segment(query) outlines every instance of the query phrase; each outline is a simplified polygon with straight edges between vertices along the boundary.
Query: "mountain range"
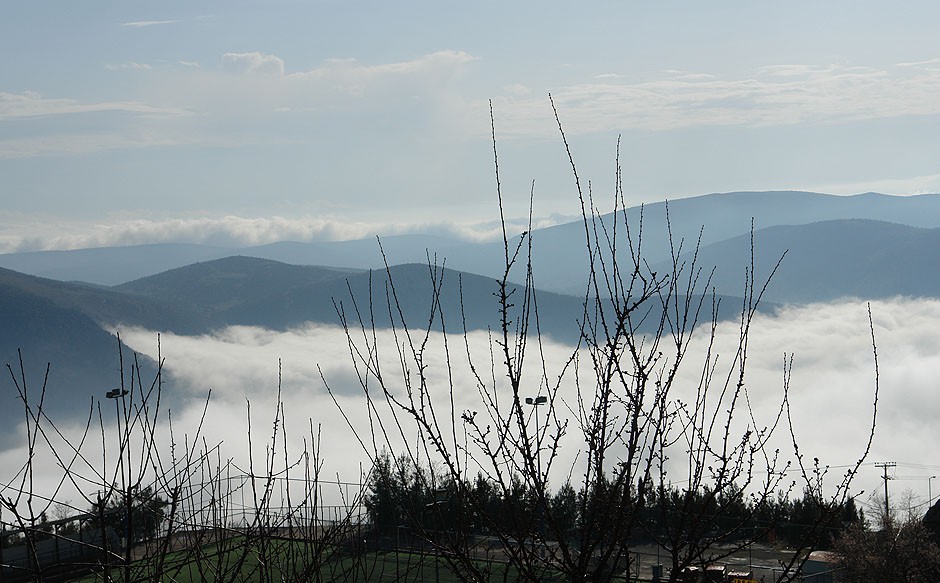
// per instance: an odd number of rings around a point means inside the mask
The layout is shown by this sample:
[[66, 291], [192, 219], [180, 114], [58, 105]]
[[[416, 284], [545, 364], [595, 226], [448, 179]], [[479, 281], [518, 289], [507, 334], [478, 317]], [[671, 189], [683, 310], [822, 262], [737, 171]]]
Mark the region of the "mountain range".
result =
[[[771, 227], [808, 225], [816, 222], [865, 219], [929, 229], [940, 228], [940, 193], [901, 197], [874, 193], [846, 196], [794, 191], [719, 193], [655, 203], [603, 215], [600, 220], [608, 226], [625, 212], [634, 240], [641, 240], [644, 259], [653, 265], [670, 257], [670, 232], [673, 244], [683, 240], [686, 250], [701, 237], [702, 248], [748, 234], [752, 227], [758, 232]], [[289, 264], [358, 269], [381, 269], [386, 264], [375, 237], [352, 241], [324, 242], [280, 242], [259, 246], [231, 248], [194, 244], [161, 244], [54, 251], [38, 251], [0, 254], [0, 267], [62, 281], [77, 281], [112, 286], [190, 264], [237, 255], [269, 259]], [[580, 220], [533, 231], [534, 269], [539, 289], [581, 296], [586, 269], [585, 226]], [[380, 238], [388, 264], [427, 263], [429, 255], [444, 259], [449, 268], [497, 278], [502, 270], [502, 244], [498, 242], [470, 242], [438, 236], [400, 235]]]
[[[501, 273], [502, 244], [412, 235], [381, 238], [382, 255], [375, 239], [324, 243], [285, 242], [235, 249], [189, 244], [177, 244], [0, 254], [0, 356], [19, 380], [20, 350], [31, 394], [42, 384], [47, 360], [51, 362], [47, 403], [52, 413], [74, 409], [75, 402], [91, 402], [119, 383], [117, 330], [129, 326], [190, 335], [201, 334], [232, 325], [250, 325], [283, 330], [311, 322], [337, 325], [344, 316], [350, 326], [358, 326], [360, 316], [386, 328], [403, 317], [411, 325], [456, 331], [495, 328], [498, 324], [495, 278]], [[538, 288], [539, 326], [544, 334], [566, 342], [576, 342], [583, 312], [588, 260], [584, 232], [605, 236], [617, 221], [621, 230], [629, 224], [632, 241], [652, 270], [670, 274], [674, 264], [696, 265], [711, 274], [710, 289], [723, 296], [721, 318], [736, 314], [752, 255], [758, 280], [768, 277], [780, 257], [784, 257], [765, 297], [769, 304], [829, 301], [844, 297], [873, 299], [895, 296], [940, 297], [936, 255], [940, 245], [940, 195], [897, 197], [871, 193], [846, 197], [800, 192], [714, 194], [616, 211], [589, 222], [577, 221], [532, 232], [534, 281]], [[23, 412], [11, 379], [0, 393], [0, 423], [12, 423]], [[622, 245], [616, 250], [621, 266], [630, 264], [630, 246]], [[141, 358], [142, 378], [155, 372], [157, 364]], [[386, 297], [394, 292], [402, 312], [388, 310]], [[435, 299], [446, 318], [430, 319]], [[609, 261], [612, 251], [597, 258]]]
[[[824, 302], [845, 298], [876, 299], [896, 296], [919, 297], [940, 297], [940, 272], [936, 269], [940, 250], [940, 228], [922, 228], [880, 221], [858, 219], [852, 220], [823, 221], [806, 225], [779, 225], [760, 230], [754, 234], [755, 268], [758, 279], [768, 277], [779, 259], [779, 265], [764, 298], [780, 303], [801, 303]], [[742, 235], [703, 247], [698, 254], [698, 262], [706, 267], [717, 266], [712, 282], [719, 294], [740, 295], [743, 288], [745, 269], [750, 263], [750, 236]], [[661, 263], [656, 268], [668, 270], [669, 264]], [[689, 261], [692, 255], [688, 252], [682, 259]]]
[[[17, 385], [26, 385], [32, 404], [38, 403], [49, 363], [48, 389], [43, 397], [45, 410], [53, 417], [75, 411], [76, 402], [90, 404], [120, 383], [118, 329], [133, 327], [191, 335], [205, 334], [231, 325], [252, 325], [280, 331], [310, 323], [361, 325], [386, 327], [406, 321], [412, 328], [430, 327], [455, 331], [496, 328], [499, 314], [493, 279], [420, 264], [406, 264], [375, 272], [291, 265], [264, 259], [236, 256], [185, 266], [113, 287], [55, 281], [0, 268], [0, 311], [4, 332], [0, 337], [0, 358], [11, 366], [0, 394], [0, 424], [11, 424], [24, 417]], [[578, 319], [583, 311], [583, 299], [546, 292], [539, 295], [539, 312], [544, 319], [543, 333], [576, 342]], [[138, 367], [145, 387], [155, 377], [156, 363], [141, 357]], [[398, 303], [396, 310], [389, 310], [389, 294], [394, 293]], [[125, 354], [128, 373], [132, 356]]]

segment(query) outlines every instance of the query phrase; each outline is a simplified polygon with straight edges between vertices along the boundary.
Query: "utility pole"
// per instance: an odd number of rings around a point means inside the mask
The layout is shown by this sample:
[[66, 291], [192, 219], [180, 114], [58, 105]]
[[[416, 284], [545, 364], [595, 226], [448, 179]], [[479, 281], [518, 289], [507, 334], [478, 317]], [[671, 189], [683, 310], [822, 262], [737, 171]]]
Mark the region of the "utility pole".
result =
[[883, 473], [885, 496], [885, 519], [886, 523], [890, 521], [890, 509], [888, 497], [888, 480], [893, 479], [888, 474], [888, 469], [896, 467], [896, 462], [876, 462], [874, 466], [883, 468], [884, 475]]

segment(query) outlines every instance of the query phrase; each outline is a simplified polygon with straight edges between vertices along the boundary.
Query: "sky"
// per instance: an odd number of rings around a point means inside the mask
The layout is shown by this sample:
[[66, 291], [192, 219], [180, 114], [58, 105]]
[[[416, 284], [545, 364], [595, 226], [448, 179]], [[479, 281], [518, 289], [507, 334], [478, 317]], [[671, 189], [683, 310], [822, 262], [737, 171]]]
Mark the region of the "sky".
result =
[[0, 101], [0, 252], [145, 242], [214, 240], [220, 232], [245, 245], [280, 240], [331, 240], [428, 230], [470, 238], [489, 231], [498, 214], [489, 111], [492, 102], [502, 190], [509, 218], [525, 216], [533, 183], [538, 224], [566, 221], [578, 213], [572, 176], [549, 98], [551, 94], [581, 176], [605, 197], [613, 190], [618, 138], [627, 204], [738, 190], [804, 189], [839, 194], [875, 191], [901, 195], [940, 191], [940, 99], [940, 49], [934, 37], [940, 6], [927, 0], [896, 5], [865, 1], [762, 3], [731, 1], [704, 3], [597, 1], [586, 5], [563, 2], [478, 2], [461, 5], [437, 2], [234, 1], [135, 3], [109, 1], [84, 3], [39, 0], [4, 4], [0, 21]]

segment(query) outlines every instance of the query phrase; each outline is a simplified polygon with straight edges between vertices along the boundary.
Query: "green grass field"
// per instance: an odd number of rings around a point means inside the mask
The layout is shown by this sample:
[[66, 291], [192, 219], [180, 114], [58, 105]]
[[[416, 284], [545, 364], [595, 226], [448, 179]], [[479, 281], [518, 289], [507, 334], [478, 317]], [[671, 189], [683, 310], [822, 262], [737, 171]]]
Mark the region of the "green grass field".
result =
[[[377, 551], [354, 553], [341, 553], [331, 548], [321, 548], [318, 553], [313, 546], [301, 541], [274, 540], [262, 548], [243, 547], [228, 540], [221, 548], [217, 543], [189, 551], [181, 551], [168, 554], [162, 565], [157, 564], [156, 559], [143, 558], [130, 566], [128, 581], [171, 581], [181, 583], [194, 583], [207, 581], [257, 583], [280, 581], [367, 582], [422, 582], [455, 583], [463, 580], [453, 572], [446, 559], [425, 553], [404, 551]], [[485, 580], [491, 583], [520, 580], [519, 574], [502, 563], [480, 560], [474, 565], [487, 576]], [[107, 581], [103, 571], [74, 580], [74, 583], [93, 583]], [[124, 569], [111, 569], [111, 581], [124, 582]], [[559, 574], [546, 572], [539, 577], [540, 581], [562, 580]]]

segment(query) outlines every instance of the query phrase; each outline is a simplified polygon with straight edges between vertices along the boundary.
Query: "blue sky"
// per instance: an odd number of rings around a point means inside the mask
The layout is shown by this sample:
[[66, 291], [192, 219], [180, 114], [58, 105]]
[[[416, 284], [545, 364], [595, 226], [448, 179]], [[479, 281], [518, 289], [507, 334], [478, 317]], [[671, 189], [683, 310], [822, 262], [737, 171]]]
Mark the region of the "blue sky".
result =
[[657, 2], [477, 2], [459, 6], [441, 2], [50, 2], [4, 3], [0, 25], [0, 135], [0, 251], [173, 241], [260, 243], [281, 239], [320, 240], [419, 230], [466, 236], [485, 236], [497, 216], [487, 100], [493, 101], [504, 191], [510, 216], [524, 216], [531, 182], [535, 181], [535, 215], [545, 225], [577, 213], [571, 176], [547, 97], [552, 92], [581, 173], [604, 201], [612, 189], [618, 135], [628, 204], [733, 190], [804, 189], [843, 194], [873, 190], [897, 195], [940, 191], [940, 46], [934, 34], [940, 11], [934, 2], [907, 2], [900, 8], [877, 2], [699, 3]]

